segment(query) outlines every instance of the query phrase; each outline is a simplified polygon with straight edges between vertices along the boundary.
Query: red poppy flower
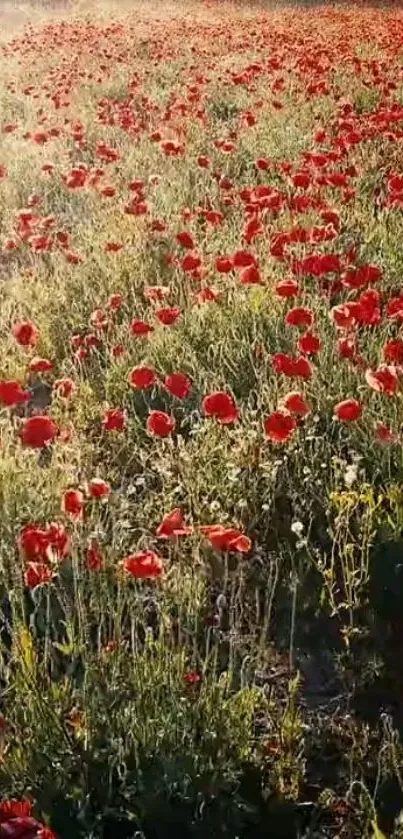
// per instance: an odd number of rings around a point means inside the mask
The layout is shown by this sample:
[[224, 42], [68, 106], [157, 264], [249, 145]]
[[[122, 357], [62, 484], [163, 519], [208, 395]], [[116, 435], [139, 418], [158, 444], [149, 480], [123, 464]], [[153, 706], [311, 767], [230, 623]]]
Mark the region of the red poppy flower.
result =
[[31, 812], [32, 806], [30, 800], [25, 798], [20, 800], [12, 799], [7, 799], [0, 802], [0, 824], [15, 818], [29, 816]]
[[391, 396], [396, 393], [399, 385], [399, 381], [395, 366], [382, 365], [376, 370], [366, 369], [365, 377], [367, 384], [375, 391]]
[[53, 237], [41, 234], [29, 236], [28, 242], [31, 248], [34, 252], [48, 251], [51, 249], [53, 242]]
[[72, 490], [67, 490], [63, 493], [62, 502], [62, 510], [73, 518], [80, 518], [82, 514], [83, 510], [83, 501], [84, 501], [82, 492], [78, 490], [70, 489]]
[[116, 344], [111, 347], [111, 357], [113, 358], [117, 358], [122, 357], [125, 353], [125, 348], [123, 344]]
[[380, 297], [379, 292], [373, 289], [369, 289], [364, 292], [362, 292], [357, 302], [358, 304], [356, 315], [357, 322], [364, 325], [370, 325], [374, 326], [378, 325], [381, 321]]
[[119, 293], [114, 293], [109, 296], [109, 297], [106, 304], [106, 307], [115, 311], [120, 307], [123, 301], [123, 295]]
[[[97, 347], [99, 344], [99, 340], [98, 336], [94, 333], [88, 333], [84, 338], [84, 343], [86, 347]], [[106, 330], [109, 326], [109, 322], [105, 319], [102, 325], [101, 321], [96, 328], [101, 329], [105, 328]]]
[[264, 429], [266, 437], [273, 442], [281, 443], [287, 441], [291, 436], [296, 426], [296, 421], [290, 414], [279, 411], [273, 411], [268, 417], [264, 419]]
[[235, 528], [226, 528], [221, 525], [206, 525], [200, 527], [200, 532], [207, 536], [211, 546], [216, 550], [245, 553], [251, 549], [252, 544], [250, 538], [245, 535], [239, 530]]
[[156, 531], [157, 538], [172, 538], [178, 536], [187, 535], [193, 533], [193, 528], [184, 524], [183, 517], [183, 511], [179, 508], [175, 508], [170, 513], [165, 514], [161, 522]]
[[383, 356], [386, 363], [396, 364], [403, 365], [403, 340], [398, 338], [395, 339], [392, 339], [386, 342], [383, 348]]
[[89, 570], [93, 571], [102, 568], [103, 564], [103, 558], [99, 548], [96, 542], [93, 539], [87, 548], [86, 553], [86, 563]]
[[11, 251], [16, 249], [17, 247], [17, 243], [14, 239], [10, 238], [6, 238], [8, 239], [5, 239], [3, 244], [2, 246], [2, 250], [7, 251]]
[[122, 431], [126, 424], [126, 414], [122, 409], [118, 408], [108, 408], [104, 413], [102, 420], [102, 425], [105, 430], [110, 431]]
[[308, 379], [312, 377], [312, 368], [310, 363], [304, 356], [295, 357], [279, 352], [281, 353], [276, 353], [271, 356], [271, 362], [274, 369], [277, 373], [281, 373], [288, 377], [298, 377]]
[[239, 280], [241, 284], [251, 285], [254, 284], [261, 284], [262, 280], [259, 269], [253, 264], [242, 269], [239, 275]]
[[194, 249], [194, 242], [193, 238], [189, 232], [185, 230], [179, 233], [175, 236], [176, 241], [183, 247], [190, 250]]
[[361, 416], [362, 412], [362, 406], [357, 400], [353, 398], [349, 398], [340, 402], [334, 406], [334, 413], [338, 419], [345, 421], [355, 421]]
[[337, 345], [338, 351], [341, 357], [347, 359], [353, 360], [355, 356], [356, 350], [356, 340], [354, 336], [343, 338], [338, 340]]
[[62, 250], [63, 249], [70, 247], [71, 242], [71, 238], [69, 233], [65, 231], [58, 231], [56, 234], [56, 241]]
[[296, 344], [299, 351], [304, 354], [309, 355], [314, 355], [320, 350], [321, 346], [321, 341], [318, 336], [315, 335], [308, 331], [303, 335], [298, 338]]
[[33, 346], [36, 344], [38, 336], [38, 330], [32, 322], [28, 321], [19, 321], [12, 327], [12, 333], [17, 342], [22, 346]]
[[29, 400], [30, 396], [29, 392], [23, 390], [19, 382], [14, 380], [2, 380], [0, 383], [0, 402], [3, 406], [10, 407], [19, 403]]
[[190, 685], [194, 685], [199, 683], [200, 681], [200, 674], [194, 671], [189, 671], [185, 672], [183, 677], [186, 684]]
[[139, 579], [154, 579], [162, 575], [163, 565], [162, 560], [154, 551], [148, 550], [129, 555], [121, 562], [123, 569], [129, 574]]
[[396, 434], [387, 426], [382, 421], [378, 421], [375, 425], [375, 435], [378, 441], [384, 443], [392, 443], [397, 442], [398, 438]]
[[400, 293], [399, 296], [393, 297], [389, 299], [386, 305], [386, 312], [388, 317], [394, 320], [401, 321], [403, 320], [403, 293]]
[[22, 444], [32, 448], [41, 448], [49, 444], [55, 439], [59, 432], [58, 426], [51, 418], [45, 415], [38, 415], [27, 418], [23, 422], [19, 434]]
[[190, 391], [191, 385], [191, 380], [184, 374], [180, 372], [174, 372], [165, 376], [164, 381], [164, 387], [173, 395], [180, 399], [185, 399]]
[[17, 542], [19, 548], [24, 555], [26, 560], [31, 561], [42, 559], [47, 560], [47, 551], [49, 544], [49, 538], [46, 530], [32, 523], [29, 523], [23, 527], [18, 537]]
[[87, 493], [90, 497], [97, 498], [104, 497], [110, 494], [111, 490], [110, 484], [106, 481], [100, 478], [92, 478], [87, 484]]
[[116, 193], [116, 188], [112, 185], [104, 184], [106, 185], [99, 187], [99, 192], [102, 196], [107, 197], [114, 197]]
[[143, 367], [137, 367], [132, 369], [129, 374], [129, 383], [134, 387], [138, 389], [146, 389], [152, 386], [156, 383], [157, 379], [155, 371], [151, 368], [145, 366]]
[[355, 325], [357, 308], [358, 304], [355, 305], [351, 304], [341, 304], [332, 308], [330, 315], [332, 319], [336, 325], [341, 328], [346, 328]]
[[134, 192], [141, 193], [142, 193], [143, 189], [145, 185], [144, 181], [140, 179], [132, 179], [134, 180], [130, 182], [129, 186], [129, 190]]
[[46, 556], [51, 559], [55, 557], [61, 562], [68, 554], [70, 549], [70, 538], [63, 524], [52, 522], [47, 524], [44, 533], [48, 543], [47, 547]]
[[159, 436], [164, 437], [169, 435], [175, 428], [175, 419], [164, 412], [158, 410], [154, 410], [149, 413], [146, 424], [146, 427], [149, 432], [155, 436]]
[[231, 258], [224, 256], [220, 256], [215, 259], [215, 268], [217, 272], [222, 273], [229, 273], [233, 268], [233, 261]]
[[293, 361], [293, 375], [298, 378], [310, 379], [312, 375], [312, 367], [310, 362], [304, 356], [298, 356]]
[[133, 335], [140, 336], [146, 335], [153, 331], [154, 327], [150, 324], [143, 320], [135, 319], [131, 321], [131, 322], [129, 327], [130, 331]]
[[164, 325], [169, 326], [175, 323], [182, 311], [180, 307], [163, 307], [165, 308], [156, 309], [154, 313], [156, 318]]
[[292, 182], [295, 187], [299, 187], [303, 189], [307, 189], [311, 182], [311, 177], [309, 172], [303, 171], [299, 171], [294, 174], [291, 178]]
[[123, 248], [123, 244], [121, 242], [109, 241], [104, 244], [104, 251], [107, 252], [115, 253], [119, 251]]
[[299, 326], [308, 327], [312, 325], [314, 321], [314, 317], [313, 312], [309, 309], [305, 307], [294, 307], [287, 312], [285, 319], [286, 324], [294, 326]]
[[170, 156], [176, 156], [182, 154], [184, 151], [184, 146], [181, 144], [172, 140], [166, 140], [161, 142], [161, 147], [165, 155]]
[[207, 416], [215, 417], [220, 424], [228, 424], [234, 421], [238, 418], [239, 412], [232, 395], [224, 391], [215, 391], [205, 396], [202, 402], [202, 407], [205, 414]]
[[202, 261], [199, 255], [193, 252], [189, 252], [182, 258], [180, 263], [182, 270], [189, 273], [194, 271], [198, 269], [201, 265]]
[[249, 252], [245, 250], [239, 250], [235, 252], [232, 258], [233, 263], [234, 267], [239, 268], [243, 268], [248, 267], [252, 265], [256, 265], [256, 259], [254, 255]]
[[38, 562], [29, 562], [26, 567], [24, 574], [24, 581], [25, 585], [32, 589], [39, 585], [49, 581], [52, 576], [52, 568], [45, 564]]
[[297, 281], [292, 278], [288, 278], [280, 281], [276, 284], [275, 289], [276, 294], [280, 297], [286, 298], [295, 296], [299, 293], [299, 289]]
[[[89, 318], [89, 323], [94, 329], [99, 330], [107, 330], [110, 325], [110, 321], [109, 316], [105, 313], [103, 309], [97, 307], [91, 314]], [[91, 343], [96, 344], [97, 340], [97, 336], [93, 336]], [[89, 336], [85, 336], [87, 341]]]
[[377, 266], [369, 265], [363, 265], [357, 268], [349, 268], [344, 275], [342, 282], [346, 287], [356, 289], [363, 287], [373, 282], [377, 282], [381, 278], [382, 274], [381, 270]]
[[194, 298], [197, 303], [202, 304], [210, 302], [217, 302], [220, 298], [221, 294], [215, 287], [205, 286], [199, 291], [195, 293]]
[[145, 299], [152, 301], [161, 301], [169, 295], [170, 291], [169, 286], [147, 286], [143, 292]]
[[49, 359], [37, 357], [34, 357], [29, 364], [29, 370], [32, 372], [46, 372], [53, 368], [53, 363]]
[[284, 396], [282, 400], [282, 404], [284, 408], [292, 414], [298, 416], [303, 417], [310, 413], [311, 407], [305, 399], [303, 394], [298, 391], [293, 391]]
[[168, 226], [163, 220], [159, 219], [153, 219], [150, 223], [150, 227], [152, 231], [157, 233], [160, 232], [164, 232], [167, 228]]
[[66, 399], [70, 397], [73, 392], [75, 391], [76, 387], [73, 381], [69, 378], [63, 378], [54, 382], [53, 389], [57, 392], [59, 396]]

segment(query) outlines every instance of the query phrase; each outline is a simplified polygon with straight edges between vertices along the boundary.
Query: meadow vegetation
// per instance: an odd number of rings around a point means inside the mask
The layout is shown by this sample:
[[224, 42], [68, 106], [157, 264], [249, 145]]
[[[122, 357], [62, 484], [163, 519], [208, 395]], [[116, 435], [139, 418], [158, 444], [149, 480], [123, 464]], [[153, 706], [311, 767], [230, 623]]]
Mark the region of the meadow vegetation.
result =
[[52, 839], [199, 839], [206, 836], [234, 839], [403, 839], [403, 811], [403, 562], [403, 351], [402, 220], [403, 198], [403, 12], [396, 6], [250, 7], [214, 2], [42, 9], [16, 32], [1, 30], [0, 56], [0, 837]]

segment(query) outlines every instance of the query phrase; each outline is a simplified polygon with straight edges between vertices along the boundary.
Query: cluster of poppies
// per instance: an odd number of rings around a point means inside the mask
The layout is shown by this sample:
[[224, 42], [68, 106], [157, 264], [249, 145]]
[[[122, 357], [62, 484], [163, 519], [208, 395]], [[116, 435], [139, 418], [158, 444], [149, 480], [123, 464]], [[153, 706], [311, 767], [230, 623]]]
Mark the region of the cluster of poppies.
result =
[[[281, 455], [301, 457], [305, 436], [332, 432], [332, 448], [350, 435], [355, 450], [372, 444], [390, 466], [402, 438], [399, 414], [403, 375], [403, 288], [394, 236], [403, 206], [403, 161], [398, 153], [403, 136], [403, 15], [397, 8], [329, 7], [264, 10], [248, 15], [205, 0], [195, 15], [151, 17], [138, 11], [119, 21], [69, 20], [30, 29], [0, 47], [0, 61], [7, 65], [5, 107], [11, 112], [0, 121], [0, 266], [6, 300], [17, 286], [7, 278], [22, 274], [23, 281], [2, 322], [4, 349], [0, 377], [0, 458], [7, 442], [7, 469], [14, 453], [19, 464], [38, 462], [46, 477], [49, 463], [67, 464], [71, 442], [88, 431], [78, 407], [90, 392], [96, 401], [78, 478], [76, 462], [68, 464], [56, 516], [26, 512], [32, 519], [14, 523], [23, 582], [29, 589], [60, 585], [61, 569], [76, 560], [82, 580], [95, 573], [135, 583], [136, 592], [154, 586], [172, 560], [168, 547], [179, 540], [200, 541], [206, 554], [248, 555], [258, 528], [247, 526], [248, 498], [242, 499], [246, 530], [238, 524], [238, 508], [207, 507], [205, 490], [192, 509], [206, 509], [206, 517], [192, 518], [186, 500], [166, 513], [139, 548], [113, 554], [102, 511], [113, 521], [117, 464], [124, 462], [127, 448], [144, 447], [151, 460], [175, 462], [177, 442], [193, 455], [199, 440], [214, 440], [219, 462], [221, 443], [228, 475], [228, 450], [238, 455], [244, 436], [274, 464]], [[197, 358], [199, 343], [189, 343], [202, 324], [236, 322], [239, 307], [248, 327], [236, 339], [247, 346], [254, 381], [226, 357], [225, 334], [215, 333], [224, 360], [206, 370], [210, 356], [202, 347], [204, 374]], [[53, 832], [35, 819], [29, 800], [0, 801], [0, 839], [55, 839]], [[46, 322], [49, 301], [36, 293], [39, 277], [51, 297], [55, 277], [69, 289], [68, 300], [87, 282], [52, 344]], [[25, 149], [36, 175], [27, 188], [18, 168]], [[201, 674], [189, 668], [183, 675], [186, 692], [198, 690]], [[111, 638], [103, 649], [111, 653], [119, 642]], [[219, 615], [212, 614], [205, 625], [219, 626]], [[170, 494], [169, 506], [182, 502], [183, 496]], [[290, 531], [301, 536], [302, 523], [295, 522]], [[102, 282], [92, 282], [101, 265]], [[172, 339], [172, 357], [163, 351]], [[138, 433], [138, 414], [145, 430]]]
[[[17, 544], [24, 562], [24, 582], [30, 588], [46, 583], [56, 576], [59, 564], [69, 557], [71, 546], [71, 536], [63, 522], [52, 522], [43, 526], [33, 523], [26, 524], [18, 534]], [[205, 537], [213, 550], [240, 554], [249, 552], [252, 546], [251, 540], [240, 529], [219, 524], [198, 526], [198, 531]], [[154, 550], [146, 550], [133, 553], [120, 560], [117, 567], [138, 579], [153, 579], [159, 577], [163, 570], [163, 560]], [[179, 537], [192, 535], [195, 527], [185, 524], [181, 508], [175, 508], [164, 516], [157, 528], [155, 535], [158, 540], [173, 540]], [[68, 489], [63, 493], [61, 507], [66, 516], [77, 523], [85, 519], [85, 498], [82, 490]], [[99, 571], [104, 565], [104, 557], [100, 546], [95, 539], [90, 539], [85, 551], [86, 567], [91, 571]], [[110, 492], [110, 485], [101, 479], [92, 479], [87, 486], [87, 497], [96, 499], [107, 498]]]
[[[369, 428], [377, 441], [390, 445], [400, 441], [400, 427], [391, 427], [389, 405], [399, 397], [403, 372], [403, 291], [395, 284], [391, 267], [376, 253], [369, 258], [354, 214], [362, 199], [362, 183], [380, 163], [379, 143], [392, 161], [369, 186], [372, 212], [393, 220], [403, 205], [403, 179], [393, 150], [403, 135], [403, 113], [398, 94], [403, 20], [397, 12], [320, 9], [312, 17], [298, 10], [260, 13], [258, 30], [254, 21], [240, 17], [228, 28], [220, 12], [202, 28], [189, 18], [173, 19], [166, 39], [166, 21], [131, 20], [94, 24], [85, 22], [53, 23], [20, 36], [2, 47], [3, 60], [24, 62], [27, 76], [8, 80], [9, 99], [23, 97], [35, 102], [37, 125], [28, 131], [18, 117], [0, 125], [6, 151], [16, 139], [38, 147], [38, 187], [6, 220], [1, 233], [2, 260], [29, 259], [28, 279], [39, 261], [66, 258], [73, 273], [91, 258], [73, 225], [55, 211], [49, 212], [49, 197], [57, 189], [68, 197], [95, 196], [107, 215], [111, 209], [142, 235], [161, 261], [161, 277], [150, 276], [135, 290], [136, 310], [130, 311], [134, 295], [115, 290], [105, 301], [96, 300], [69, 338], [64, 357], [50, 358], [40, 354], [44, 336], [26, 308], [8, 324], [22, 376], [0, 378], [0, 400], [4, 426], [11, 424], [22, 446], [39, 450], [71, 441], [75, 423], [64, 425], [53, 416], [66, 416], [83, 380], [93, 376], [93, 357], [126, 364], [126, 402], [99, 406], [102, 434], [126, 433], [134, 408], [131, 391], [142, 391], [149, 411], [144, 425], [151, 438], [174, 437], [189, 405], [198, 405], [200, 417], [229, 429], [244, 422], [241, 402], [217, 369], [217, 389], [207, 389], [184, 369], [156, 369], [145, 359], [162, 330], [179, 329], [195, 307], [235, 305], [258, 286], [272, 299], [281, 345], [268, 348], [262, 334], [253, 348], [256, 358], [265, 357], [276, 396], [258, 418], [259, 434], [273, 446], [284, 445], [318, 412], [325, 412], [341, 423], [357, 423], [371, 406], [369, 394], [376, 394], [376, 419]], [[51, 580], [57, 563], [68, 556], [70, 537], [63, 523], [27, 524], [18, 538], [27, 586]], [[291, 105], [319, 108], [310, 134], [290, 160], [268, 153], [260, 137], [267, 120], [278, 120]], [[79, 526], [95, 498], [107, 498], [112, 488], [104, 478], [94, 477], [81, 488], [66, 488], [61, 502], [62, 514]], [[238, 529], [216, 524], [198, 527], [214, 550], [246, 552], [251, 541]], [[194, 186], [194, 201], [161, 213], [160, 195], [168, 178], [181, 177], [186, 168]], [[159, 577], [163, 560], [148, 549], [123, 558], [120, 566], [135, 577]], [[148, 143], [158, 171], [125, 172], [125, 158], [140, 137]], [[180, 57], [180, 68], [165, 100], [150, 95], [154, 67], [162, 72]], [[119, 255], [131, 249], [131, 237], [109, 235], [97, 244], [119, 276]], [[169, 538], [191, 533], [178, 508], [166, 515], [155, 536]], [[315, 389], [329, 352], [341, 374], [338, 394]], [[95, 120], [78, 111], [75, 96], [88, 82], [95, 86]], [[128, 69], [126, 87], [118, 98], [105, 94], [102, 85], [112, 78], [117, 64]], [[104, 567], [102, 548], [93, 539], [85, 549], [88, 569]], [[216, 120], [214, 108], [222, 90], [235, 106], [227, 121]], [[357, 56], [364, 28], [367, 39], [379, 46], [380, 58]], [[132, 61], [142, 32], [155, 64]], [[45, 408], [36, 407], [34, 382], [47, 385], [51, 396]], [[370, 97], [365, 107], [348, 92], [352, 77]], [[235, 176], [237, 154], [251, 148], [243, 176]], [[153, 397], [173, 398], [167, 411], [152, 408]], [[39, 72], [41, 53], [60, 58]], [[12, 175], [5, 162], [0, 168], [0, 188]], [[331, 116], [322, 125], [319, 106], [325, 101]], [[343, 67], [343, 81], [336, 82], [334, 71]], [[196, 145], [190, 128], [200, 126]], [[68, 144], [69, 160], [58, 152]], [[308, 36], [300, 41], [301, 21]]]

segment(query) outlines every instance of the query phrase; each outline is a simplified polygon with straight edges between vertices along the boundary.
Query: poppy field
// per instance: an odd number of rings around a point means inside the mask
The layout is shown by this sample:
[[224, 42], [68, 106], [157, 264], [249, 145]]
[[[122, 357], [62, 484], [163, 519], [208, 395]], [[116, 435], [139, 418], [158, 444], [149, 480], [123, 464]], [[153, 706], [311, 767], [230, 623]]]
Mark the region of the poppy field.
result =
[[403, 14], [398, 5], [245, 6], [210, 0], [186, 4], [176, 2], [41, 10], [25, 28], [0, 37], [0, 837], [15, 839], [264, 839], [403, 839], [403, 330]]

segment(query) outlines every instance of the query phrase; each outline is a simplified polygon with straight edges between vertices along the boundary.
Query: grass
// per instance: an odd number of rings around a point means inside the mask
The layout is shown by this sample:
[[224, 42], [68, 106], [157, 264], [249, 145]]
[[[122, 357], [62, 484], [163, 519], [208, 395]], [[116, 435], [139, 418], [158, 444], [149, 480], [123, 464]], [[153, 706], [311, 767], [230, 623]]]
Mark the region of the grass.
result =
[[5, 19], [0, 50], [0, 350], [0, 675], [0, 835], [69, 839], [241, 837], [288, 839], [398, 839], [403, 836], [403, 778], [401, 637], [403, 596], [401, 557], [403, 532], [401, 248], [402, 13], [397, 6], [244, 7], [229, 3], [19, 8]]

